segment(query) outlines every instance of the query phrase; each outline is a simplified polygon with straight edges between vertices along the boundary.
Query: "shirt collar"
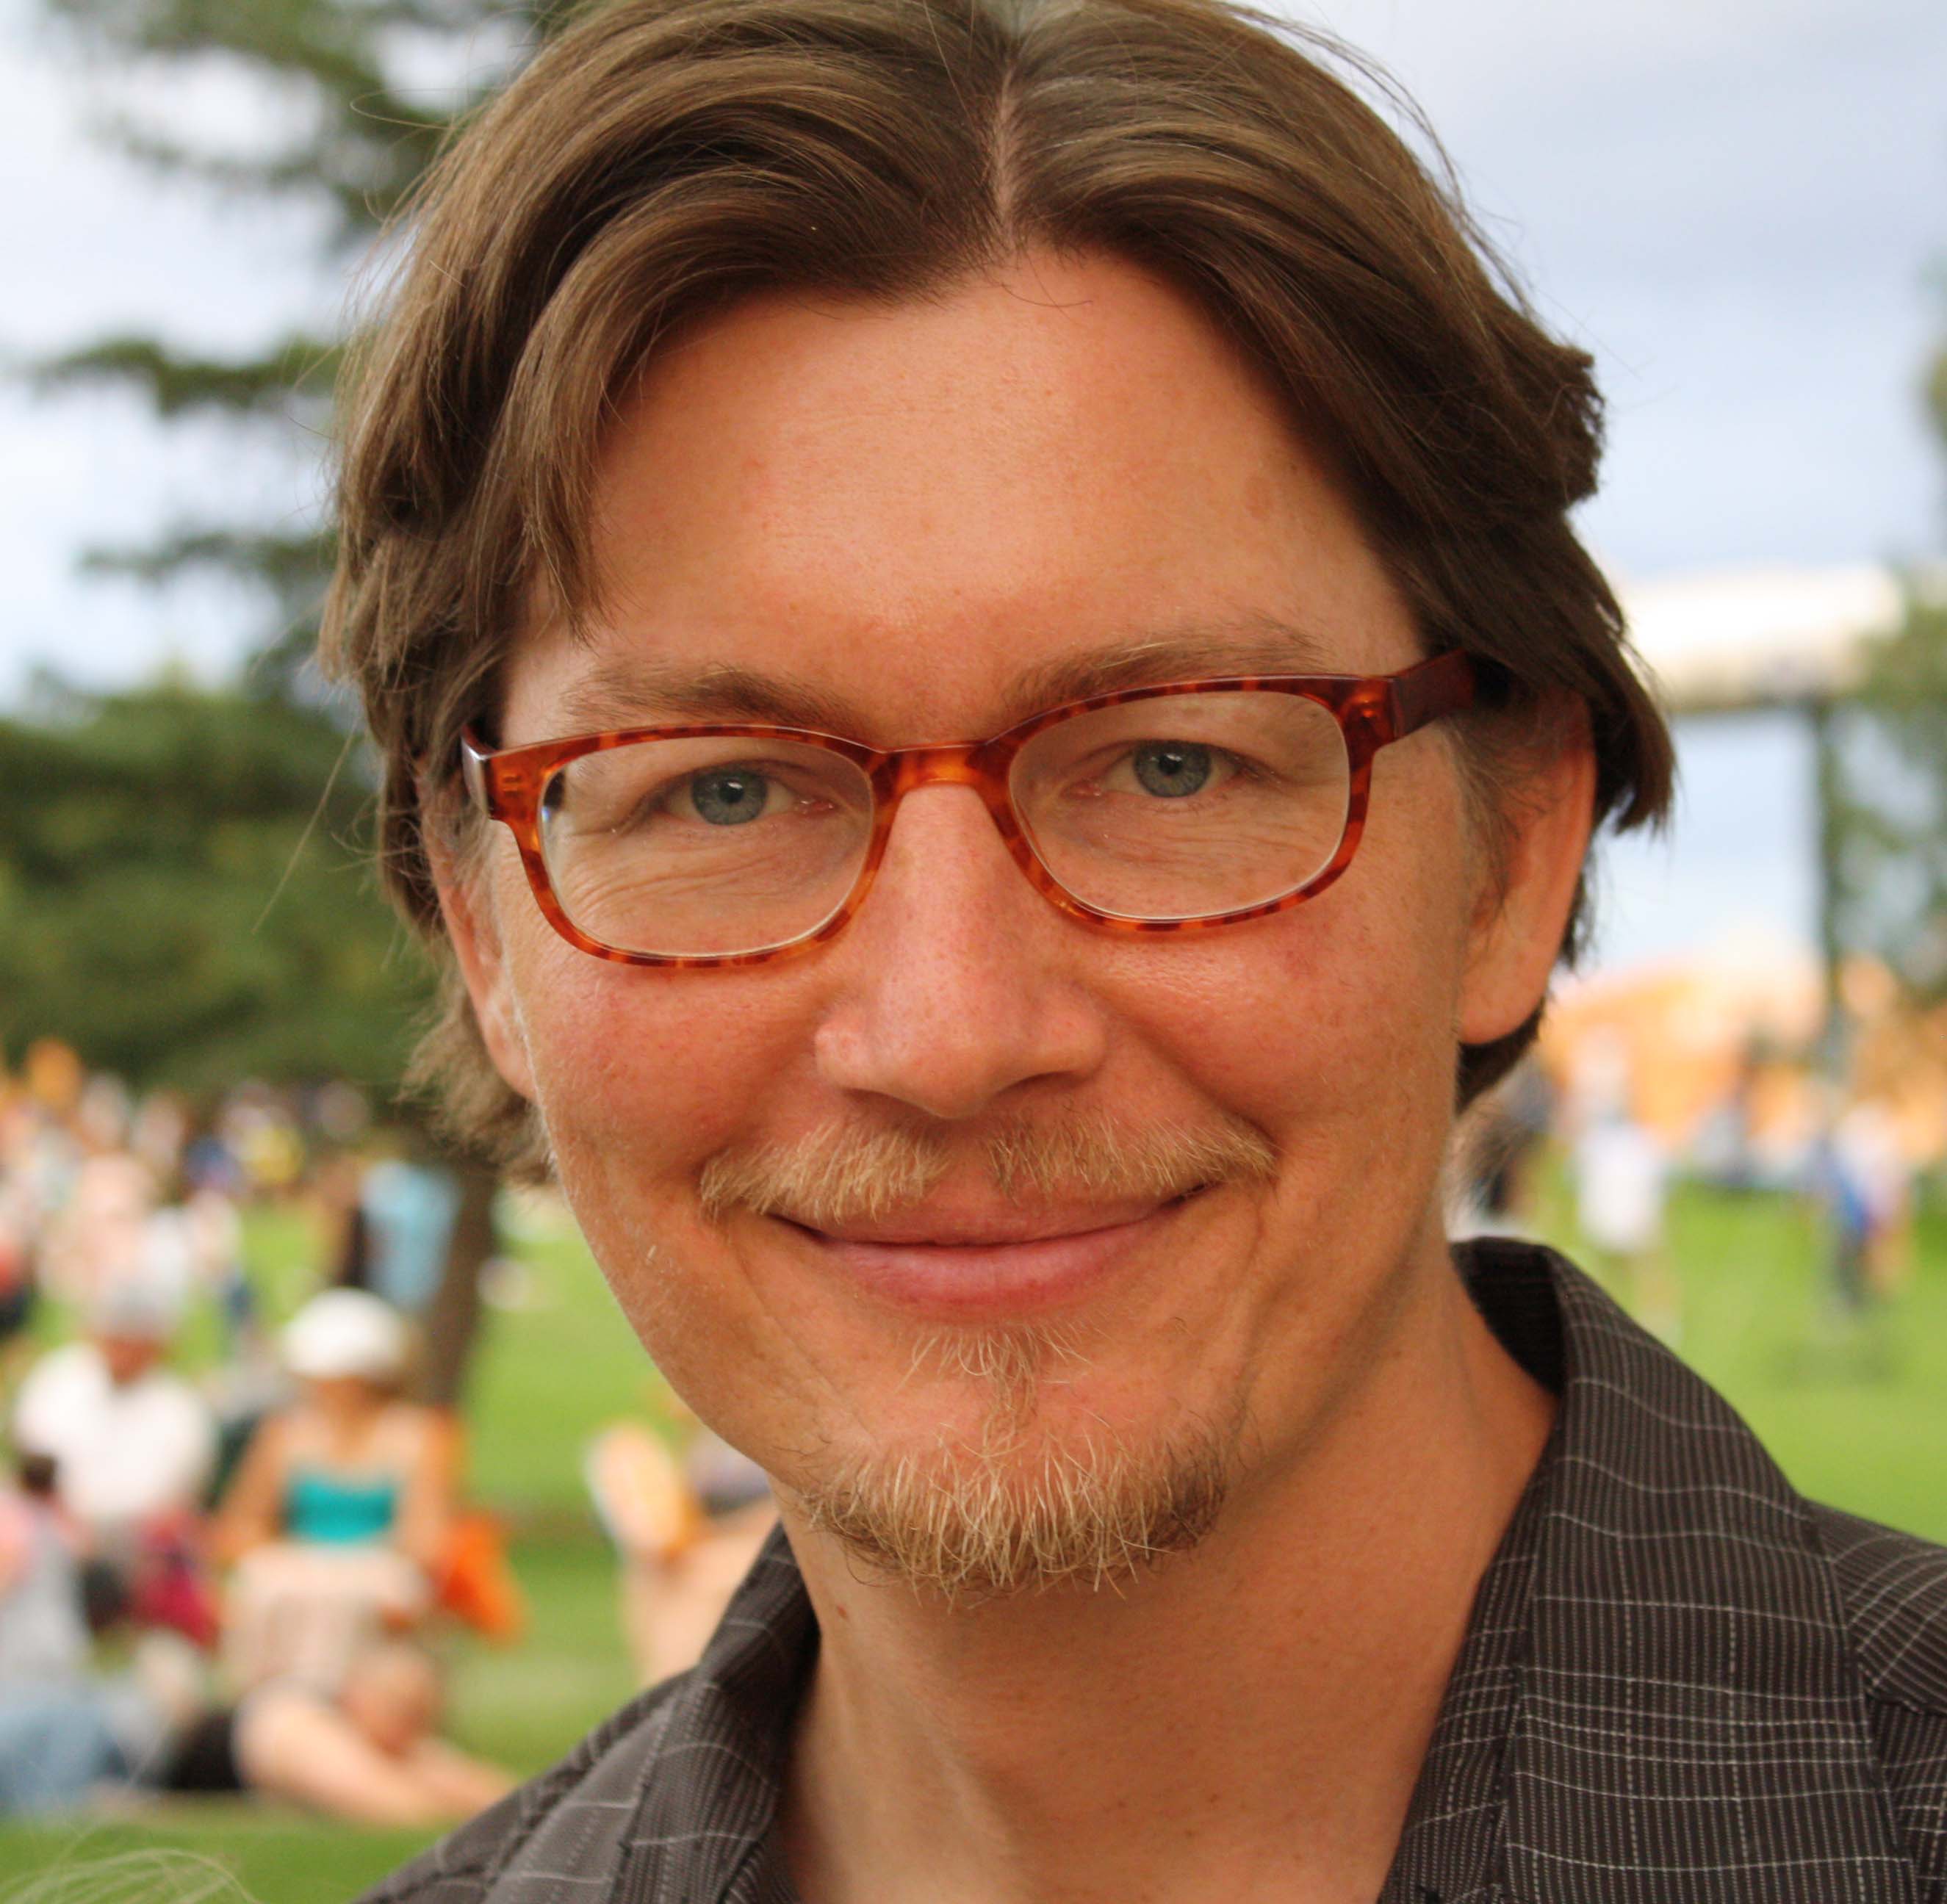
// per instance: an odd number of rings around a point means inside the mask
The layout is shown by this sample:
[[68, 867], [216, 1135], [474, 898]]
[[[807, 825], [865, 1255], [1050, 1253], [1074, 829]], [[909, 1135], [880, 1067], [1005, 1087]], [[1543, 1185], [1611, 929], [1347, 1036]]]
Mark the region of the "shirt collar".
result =
[[652, 1769], [614, 1895], [649, 1904], [716, 1904], [719, 1900], [790, 1899], [772, 1837], [794, 1722], [817, 1650], [818, 1630], [801, 1577], [781, 1530], [774, 1530], [736, 1593], [702, 1658], [666, 1707]]

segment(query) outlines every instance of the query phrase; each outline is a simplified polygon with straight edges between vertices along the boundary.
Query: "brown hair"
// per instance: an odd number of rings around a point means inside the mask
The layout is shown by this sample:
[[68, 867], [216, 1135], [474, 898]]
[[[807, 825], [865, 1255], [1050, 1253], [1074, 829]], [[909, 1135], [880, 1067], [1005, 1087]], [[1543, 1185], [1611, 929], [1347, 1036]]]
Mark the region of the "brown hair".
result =
[[[614, 397], [672, 328], [759, 290], [792, 286], [897, 301], [932, 292], [1034, 246], [1117, 253], [1169, 277], [1245, 348], [1337, 467], [1432, 649], [1459, 644], [1480, 659], [1490, 691], [1465, 753], [1490, 788], [1506, 780], [1494, 734], [1521, 734], [1571, 696], [1587, 707], [1598, 762], [1596, 818], [1631, 827], [1664, 814], [1672, 777], [1667, 730], [1628, 662], [1617, 604], [1565, 517], [1594, 487], [1601, 412], [1586, 355], [1546, 335], [1464, 209], [1443, 160], [1430, 168], [1333, 67], [1379, 82], [1335, 42], [1213, 0], [614, 0], [557, 38], [458, 138], [425, 184], [392, 309], [356, 357], [348, 391], [339, 569], [326, 620], [327, 663], [358, 686], [382, 760], [382, 869], [408, 919], [439, 940], [426, 830], [460, 845], [450, 771], [462, 725], [491, 721], [494, 679], [525, 598], [537, 584], [572, 613], [592, 597], [584, 533], [600, 431]], [[422, 1048], [421, 1074], [440, 1085], [453, 1131], [518, 1167], [543, 1162], [531, 1114], [492, 1071], [462, 989], [449, 970], [442, 1017]], [[1534, 1037], [1534, 1021], [1506, 1040], [1463, 1049], [1457, 1093], [1463, 1104], [1504, 1073]], [[1563, 951], [1572, 958], [1586, 923], [1582, 893]], [[1423, 122], [1388, 94], [1436, 154]]]

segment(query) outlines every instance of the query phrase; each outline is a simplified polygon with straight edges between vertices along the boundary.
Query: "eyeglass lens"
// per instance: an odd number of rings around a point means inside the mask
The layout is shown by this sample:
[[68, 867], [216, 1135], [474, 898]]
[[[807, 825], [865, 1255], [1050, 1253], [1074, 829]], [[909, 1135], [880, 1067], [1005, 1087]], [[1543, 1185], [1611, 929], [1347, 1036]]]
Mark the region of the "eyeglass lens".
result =
[[[1047, 870], [1073, 897], [1099, 911], [1132, 919], [1183, 920], [1242, 909], [1294, 892], [1329, 864], [1345, 831], [1351, 779], [1343, 738], [1334, 716], [1301, 696], [1260, 691], [1215, 691], [1122, 703], [1064, 719], [1031, 737], [1014, 759], [1009, 790], [1022, 828]], [[872, 839], [874, 793], [863, 770], [831, 750], [779, 739], [742, 737], [652, 740], [600, 750], [566, 762], [549, 781], [540, 808], [543, 855], [558, 902], [583, 933], [616, 949], [673, 957], [760, 951], [813, 932], [847, 903]]]

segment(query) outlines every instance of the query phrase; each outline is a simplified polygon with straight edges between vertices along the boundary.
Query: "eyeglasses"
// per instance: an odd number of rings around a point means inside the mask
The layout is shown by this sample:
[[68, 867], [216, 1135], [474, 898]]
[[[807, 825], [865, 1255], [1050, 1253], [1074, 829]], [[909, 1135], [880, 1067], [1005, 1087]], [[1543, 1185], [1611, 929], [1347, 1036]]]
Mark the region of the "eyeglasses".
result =
[[899, 801], [921, 786], [964, 784], [979, 793], [1015, 861], [1035, 889], [1061, 911], [1114, 931], [1154, 934], [1221, 926], [1282, 911], [1324, 891], [1351, 864], [1366, 821], [1372, 762], [1379, 750], [1474, 700], [1473, 663], [1455, 649], [1392, 675], [1270, 675], [1195, 681], [1108, 692], [1041, 713], [986, 741], [883, 750], [816, 731], [745, 723], [636, 728], [490, 750], [469, 730], [461, 740], [461, 772], [471, 801], [512, 832], [539, 907], [562, 938], [594, 957], [642, 966], [701, 966], [756, 963], [831, 940], [862, 904], [882, 860]]

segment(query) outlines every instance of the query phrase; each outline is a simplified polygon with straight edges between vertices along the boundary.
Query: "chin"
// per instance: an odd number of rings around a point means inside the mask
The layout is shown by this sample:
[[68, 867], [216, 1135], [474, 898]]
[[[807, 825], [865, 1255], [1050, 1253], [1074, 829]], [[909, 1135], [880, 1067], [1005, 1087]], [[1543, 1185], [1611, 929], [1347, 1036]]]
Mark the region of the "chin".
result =
[[930, 1377], [907, 1387], [906, 1420], [856, 1454], [832, 1448], [778, 1483], [807, 1530], [836, 1540], [867, 1572], [952, 1601], [983, 1600], [1057, 1588], [1110, 1589], [1200, 1543], [1220, 1519], [1243, 1443], [1243, 1410], [1205, 1415], [1176, 1406], [1164, 1420], [1119, 1421], [1088, 1405], [1085, 1359], [1074, 1339], [1045, 1325], [930, 1338], [915, 1354], [915, 1375], [930, 1367]]

